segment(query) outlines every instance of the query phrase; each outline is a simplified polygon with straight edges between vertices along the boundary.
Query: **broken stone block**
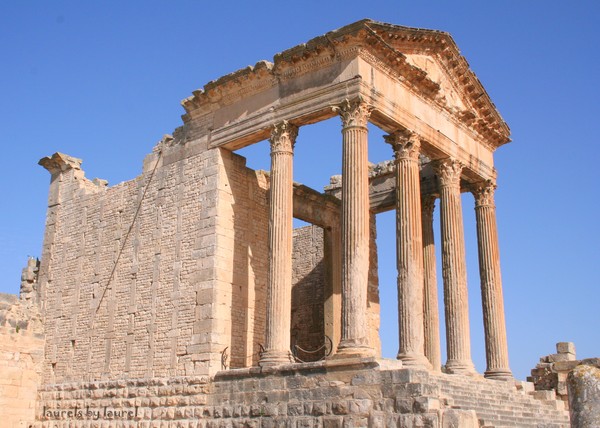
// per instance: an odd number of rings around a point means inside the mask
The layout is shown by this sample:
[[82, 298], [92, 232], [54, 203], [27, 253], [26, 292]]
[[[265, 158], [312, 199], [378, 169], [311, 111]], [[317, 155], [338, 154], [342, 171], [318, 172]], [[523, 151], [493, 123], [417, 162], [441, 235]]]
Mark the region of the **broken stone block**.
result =
[[568, 380], [569, 400], [571, 420], [571, 425], [573, 428], [596, 427], [600, 427], [600, 364], [581, 364], [568, 374]]
[[574, 358], [576, 354], [575, 346], [573, 342], [558, 342], [556, 345], [557, 352], [560, 354], [565, 353], [573, 354]]

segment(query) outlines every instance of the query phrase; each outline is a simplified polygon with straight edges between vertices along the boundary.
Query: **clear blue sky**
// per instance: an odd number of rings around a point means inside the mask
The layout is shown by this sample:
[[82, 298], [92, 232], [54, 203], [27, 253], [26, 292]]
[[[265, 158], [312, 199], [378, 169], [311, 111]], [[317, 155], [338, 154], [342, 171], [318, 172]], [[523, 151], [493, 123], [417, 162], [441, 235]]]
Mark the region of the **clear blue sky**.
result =
[[[595, 1], [441, 1], [248, 2], [164, 1], [119, 2], [7, 1], [0, 3], [0, 89], [0, 125], [3, 151], [0, 238], [0, 292], [18, 293], [20, 273], [28, 255], [40, 256], [44, 225], [49, 174], [36, 164], [41, 157], [60, 151], [83, 159], [86, 176], [105, 178], [112, 185], [139, 175], [143, 158], [161, 137], [181, 124], [181, 100], [209, 81], [246, 66], [333, 29], [366, 17], [399, 25], [445, 30], [451, 34], [512, 130], [513, 142], [495, 153], [500, 185], [496, 195], [511, 364], [516, 376], [523, 379], [541, 356], [554, 352], [555, 341], [574, 341], [580, 357], [600, 356], [599, 300], [600, 270], [599, 182], [600, 140], [598, 136], [600, 78], [600, 3]], [[328, 122], [300, 130], [295, 167], [295, 179], [320, 190], [340, 168], [339, 122]], [[393, 214], [378, 215], [383, 355], [394, 356], [397, 349]], [[473, 356], [479, 372], [485, 369], [478, 271], [472, 196], [464, 196]], [[381, 142], [381, 131], [372, 129], [370, 161], [389, 159], [392, 151]], [[249, 152], [251, 166], [266, 168], [269, 158], [261, 146]], [[328, 147], [320, 158], [314, 156], [316, 148]]]

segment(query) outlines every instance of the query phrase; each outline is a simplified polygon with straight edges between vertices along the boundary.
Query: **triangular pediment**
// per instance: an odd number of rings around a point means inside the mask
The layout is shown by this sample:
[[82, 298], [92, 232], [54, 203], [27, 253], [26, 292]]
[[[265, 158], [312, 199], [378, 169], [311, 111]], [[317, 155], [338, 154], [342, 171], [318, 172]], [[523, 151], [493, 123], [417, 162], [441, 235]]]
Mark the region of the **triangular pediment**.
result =
[[372, 45], [384, 45], [403, 57], [407, 63], [424, 72], [427, 80], [436, 85], [438, 89], [432, 96], [441, 106], [459, 117], [461, 121], [485, 137], [491, 145], [497, 147], [510, 141], [510, 131], [475, 74], [449, 34], [441, 31], [405, 27], [366, 20], [361, 22], [378, 42]]
[[459, 86], [436, 59], [430, 55], [416, 53], [414, 54], [406, 54], [406, 58], [408, 63], [424, 71], [429, 79], [439, 86], [439, 90], [437, 98], [448, 110], [459, 114], [471, 108], [470, 103], [461, 91]]

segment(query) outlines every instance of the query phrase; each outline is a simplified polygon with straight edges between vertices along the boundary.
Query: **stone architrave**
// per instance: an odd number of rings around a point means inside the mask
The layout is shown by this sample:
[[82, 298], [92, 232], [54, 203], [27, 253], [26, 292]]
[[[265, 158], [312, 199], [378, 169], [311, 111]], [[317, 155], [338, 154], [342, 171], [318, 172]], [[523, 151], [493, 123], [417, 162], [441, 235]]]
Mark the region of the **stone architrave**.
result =
[[370, 240], [369, 223], [368, 151], [368, 121], [372, 107], [360, 99], [350, 101], [346, 100], [340, 105], [333, 108], [341, 116], [343, 142], [342, 165], [342, 328], [337, 357], [361, 357], [374, 355], [374, 350], [369, 344], [367, 333], [367, 298], [369, 263], [369, 244]]
[[421, 204], [419, 156], [421, 143], [419, 137], [413, 132], [401, 130], [384, 137], [386, 142], [393, 146], [396, 168], [396, 222], [398, 307], [399, 321], [399, 349], [397, 358], [401, 360], [408, 366], [431, 367], [424, 353], [423, 289], [423, 249], [422, 245]]
[[433, 218], [436, 196], [432, 195], [428, 195], [422, 198], [422, 208], [421, 212], [422, 224], [423, 246], [424, 305], [423, 303], [424, 319], [424, 335], [425, 339], [424, 348], [425, 355], [431, 364], [434, 371], [441, 371], [441, 365], [438, 298], [437, 286], [435, 244], [434, 241]]
[[450, 373], [475, 373], [474, 367], [471, 359], [466, 266], [463, 223], [460, 186], [460, 181], [463, 165], [455, 159], [447, 158], [436, 162], [434, 166], [439, 179], [441, 232], [445, 314], [447, 343], [447, 356], [446, 371]]
[[487, 369], [484, 377], [496, 379], [511, 379], [512, 375], [509, 365], [501, 275], [498, 239], [494, 197], [496, 186], [490, 179], [473, 186], [472, 191], [475, 198], [475, 207], [477, 227], [478, 247], [485, 340]]
[[271, 146], [271, 165], [269, 235], [269, 265], [268, 288], [266, 323], [266, 346], [259, 362], [261, 366], [271, 366], [294, 362], [290, 349], [292, 270], [293, 195], [293, 149], [298, 130], [296, 126], [285, 121], [273, 126], [270, 140]]

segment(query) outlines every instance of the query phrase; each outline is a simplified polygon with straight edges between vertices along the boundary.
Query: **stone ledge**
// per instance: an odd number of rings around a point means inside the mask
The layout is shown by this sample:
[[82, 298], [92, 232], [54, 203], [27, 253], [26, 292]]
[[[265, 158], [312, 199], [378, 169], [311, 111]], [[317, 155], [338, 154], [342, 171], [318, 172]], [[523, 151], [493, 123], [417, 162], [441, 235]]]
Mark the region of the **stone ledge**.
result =
[[316, 362], [298, 363], [293, 363], [276, 366], [243, 368], [226, 370], [217, 372], [214, 377], [215, 381], [234, 379], [241, 379], [255, 377], [278, 375], [303, 374], [314, 373], [324, 373], [328, 371], [353, 369], [357, 370], [365, 368], [381, 368], [381, 361], [372, 357], [368, 358], [358, 358], [328, 359]]

